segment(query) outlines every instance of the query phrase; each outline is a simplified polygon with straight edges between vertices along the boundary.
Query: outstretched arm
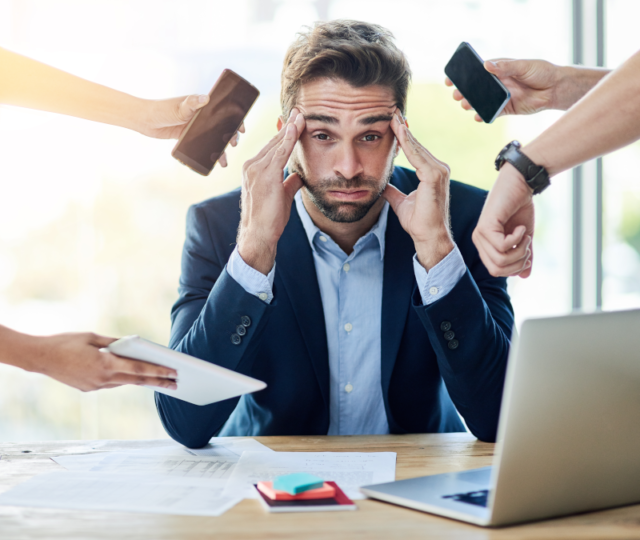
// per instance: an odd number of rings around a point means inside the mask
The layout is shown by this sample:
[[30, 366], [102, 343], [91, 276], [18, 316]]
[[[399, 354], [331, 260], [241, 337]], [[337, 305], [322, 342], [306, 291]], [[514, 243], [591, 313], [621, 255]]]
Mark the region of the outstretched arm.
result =
[[[57, 113], [127, 128], [151, 137], [163, 139], [177, 139], [197, 111], [208, 103], [209, 95], [193, 95], [160, 100], [142, 99], [84, 79], [0, 47], [0, 103]], [[227, 164], [224, 154], [219, 161], [224, 168]], [[231, 141], [232, 146], [237, 145], [237, 137]], [[242, 125], [240, 131], [245, 132]]]
[[99, 350], [116, 340], [90, 333], [73, 333], [50, 336], [31, 336], [0, 326], [0, 363], [11, 365], [33, 372], [44, 374], [75, 388], [84, 391], [109, 388], [127, 384], [156, 386], [175, 389], [177, 373], [171, 369], [145, 362], [122, 358]]
[[[545, 110], [567, 110], [597, 84], [610, 70], [599, 68], [588, 68], [580, 66], [558, 66], [543, 60], [494, 59], [484, 62], [485, 69], [498, 77], [510, 92], [511, 98], [500, 115], [521, 115], [532, 114]], [[454, 89], [453, 99], [461, 103], [462, 108], [466, 110], [474, 110], [458, 89]], [[448, 86], [454, 85], [447, 77], [444, 82]], [[477, 113], [474, 118], [478, 122], [484, 122]]]

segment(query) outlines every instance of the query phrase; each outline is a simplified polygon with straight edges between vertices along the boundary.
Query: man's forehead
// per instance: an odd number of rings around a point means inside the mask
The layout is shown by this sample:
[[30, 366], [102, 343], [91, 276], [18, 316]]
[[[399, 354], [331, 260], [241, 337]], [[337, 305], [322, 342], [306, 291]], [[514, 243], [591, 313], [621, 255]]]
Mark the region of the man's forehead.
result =
[[339, 118], [345, 116], [359, 118], [372, 115], [390, 115], [396, 110], [396, 103], [393, 92], [390, 88], [383, 86], [369, 86], [356, 88], [341, 80], [325, 79], [305, 83], [300, 89], [296, 105], [305, 116], [323, 116]]

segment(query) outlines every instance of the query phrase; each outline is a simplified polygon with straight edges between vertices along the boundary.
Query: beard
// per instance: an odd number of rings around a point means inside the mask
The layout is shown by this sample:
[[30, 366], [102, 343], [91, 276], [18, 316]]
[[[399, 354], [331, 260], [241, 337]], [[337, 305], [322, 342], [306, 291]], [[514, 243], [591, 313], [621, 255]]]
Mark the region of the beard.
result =
[[[289, 172], [298, 174], [310, 200], [318, 208], [322, 214], [333, 222], [344, 223], [356, 222], [364, 218], [369, 211], [379, 199], [390, 180], [393, 173], [394, 166], [392, 161], [382, 180], [371, 176], [359, 175], [348, 179], [340, 176], [321, 179], [313, 185], [310, 184], [298, 160], [292, 158]], [[326, 196], [329, 191], [342, 189], [365, 189], [373, 193], [369, 200], [354, 202], [330, 202]]]

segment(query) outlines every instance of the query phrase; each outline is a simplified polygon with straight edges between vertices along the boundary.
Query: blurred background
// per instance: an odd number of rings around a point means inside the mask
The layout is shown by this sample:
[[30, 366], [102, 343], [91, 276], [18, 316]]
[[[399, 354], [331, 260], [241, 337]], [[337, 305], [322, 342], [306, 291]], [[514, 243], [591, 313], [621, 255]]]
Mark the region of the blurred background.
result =
[[[491, 125], [479, 125], [451, 99], [451, 90], [443, 86], [444, 66], [460, 42], [469, 41], [482, 57], [542, 58], [563, 65], [576, 60], [576, 5], [582, 9], [581, 20], [593, 20], [599, 12], [602, 63], [614, 68], [639, 48], [640, 37], [635, 27], [640, 11], [640, 3], [631, 0], [396, 0], [391, 4], [386, 0], [106, 0], [0, 0], [0, 45], [91, 80], [145, 98], [162, 98], [208, 91], [224, 68], [234, 69], [262, 90], [260, 99], [246, 120], [246, 132], [237, 148], [228, 152], [230, 166], [203, 179], [170, 157], [174, 141], [153, 140], [122, 129], [25, 109], [0, 107], [0, 324], [34, 334], [89, 330], [115, 337], [134, 333], [166, 345], [170, 329], [169, 309], [176, 299], [186, 212], [189, 205], [240, 186], [242, 162], [256, 154], [276, 130], [280, 71], [284, 52], [301, 28], [321, 19], [350, 18], [379, 23], [390, 29], [409, 58], [414, 75], [407, 111], [412, 131], [431, 152], [451, 166], [452, 178], [489, 189], [496, 176], [492, 163], [499, 150], [512, 138], [527, 143], [560, 115], [554, 111], [524, 118], [501, 118]], [[21, 440], [165, 437], [149, 389], [129, 387], [85, 395], [39, 375], [0, 365], [0, 441]], [[599, 239], [586, 233], [579, 237], [585, 251], [598, 249], [600, 305], [606, 309], [640, 306], [640, 146], [636, 144], [604, 159]], [[510, 288], [518, 319], [588, 309], [576, 291], [576, 282], [586, 283], [576, 258], [576, 194], [571, 172], [555, 178], [552, 189], [536, 200], [537, 222], [534, 273], [529, 280], [512, 279]], [[408, 164], [402, 155], [397, 164]]]

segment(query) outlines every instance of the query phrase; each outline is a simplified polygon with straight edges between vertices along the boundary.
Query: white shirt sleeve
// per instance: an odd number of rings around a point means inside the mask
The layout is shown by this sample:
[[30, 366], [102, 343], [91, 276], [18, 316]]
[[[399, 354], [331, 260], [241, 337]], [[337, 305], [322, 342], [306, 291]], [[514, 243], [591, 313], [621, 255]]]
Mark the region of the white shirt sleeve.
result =
[[429, 305], [446, 296], [455, 286], [466, 272], [466, 265], [460, 252], [456, 245], [450, 253], [428, 272], [419, 262], [416, 253], [413, 258], [413, 267], [421, 297], [424, 305]]
[[228, 274], [245, 289], [245, 291], [256, 296], [266, 303], [270, 303], [273, 299], [273, 285], [275, 273], [276, 262], [267, 276], [251, 267], [242, 259], [236, 246], [226, 266]]

